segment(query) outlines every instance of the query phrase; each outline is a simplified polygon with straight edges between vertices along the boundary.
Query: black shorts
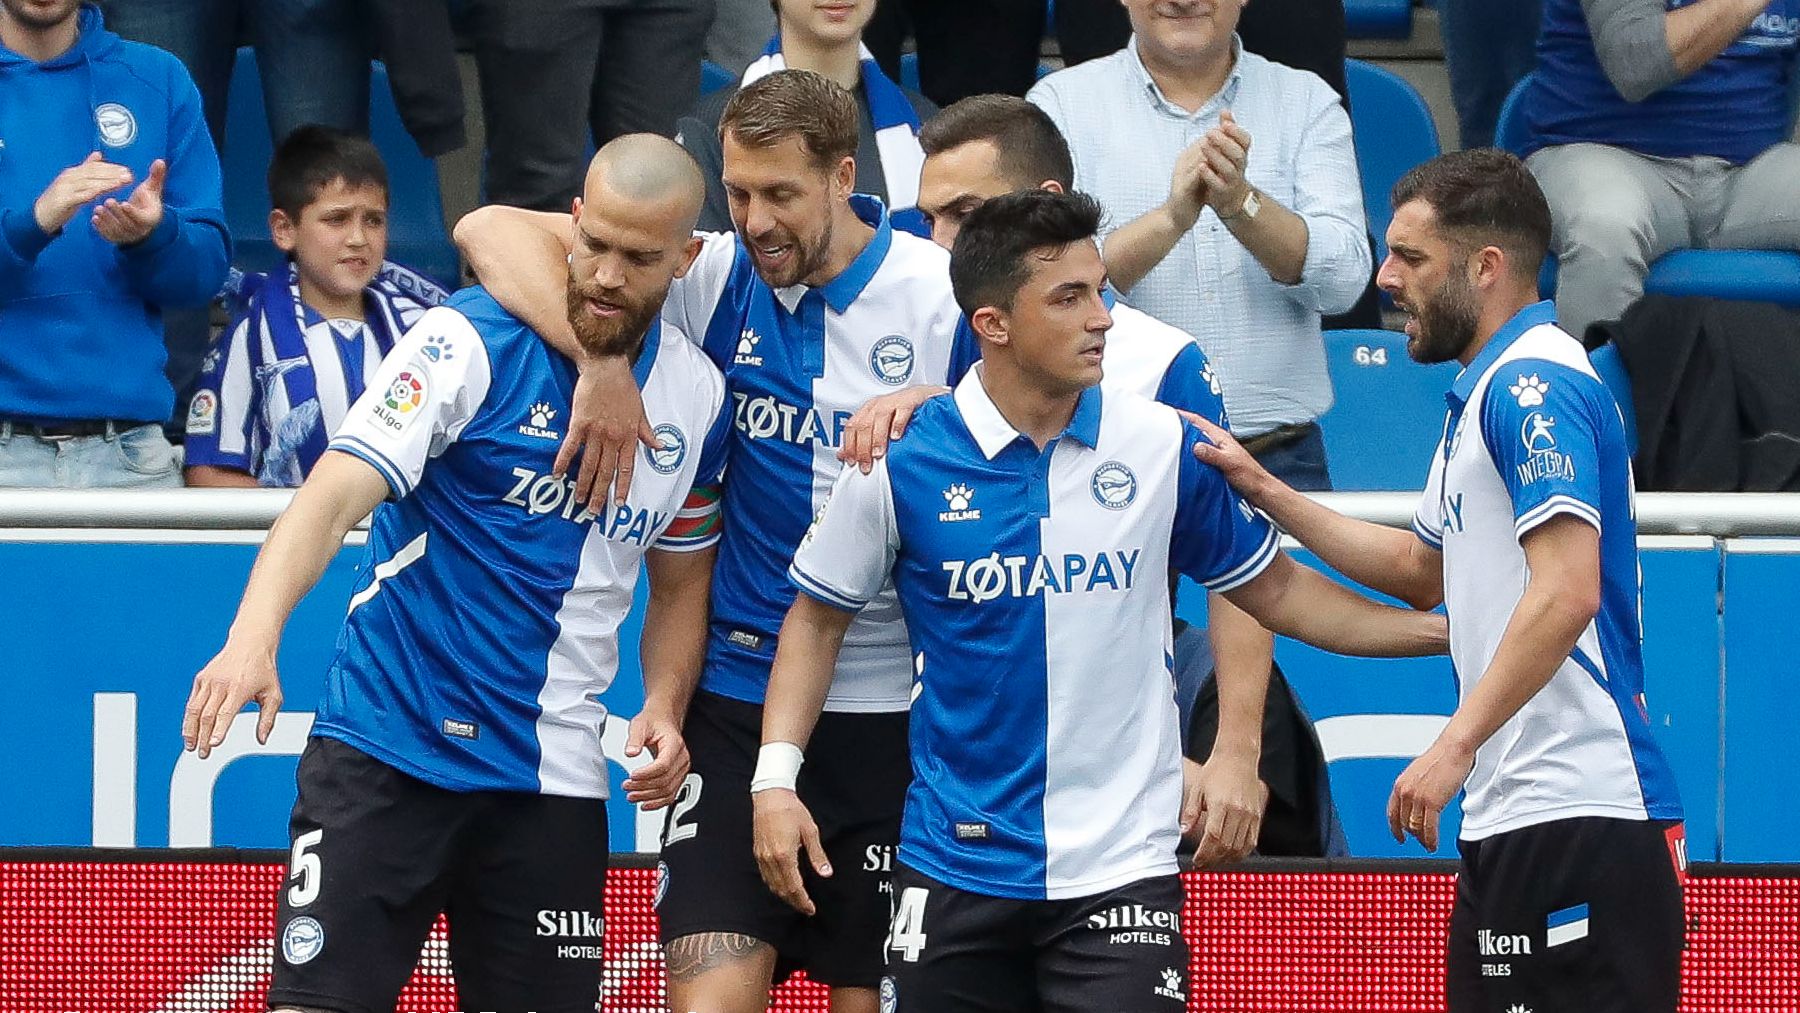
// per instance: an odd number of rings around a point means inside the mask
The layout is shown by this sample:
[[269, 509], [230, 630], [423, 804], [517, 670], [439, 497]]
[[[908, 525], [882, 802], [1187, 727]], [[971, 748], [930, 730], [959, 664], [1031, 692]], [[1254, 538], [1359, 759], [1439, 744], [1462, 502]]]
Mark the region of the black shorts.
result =
[[1185, 893], [1178, 874], [1137, 881], [1097, 895], [1063, 900], [1019, 900], [990, 897], [952, 888], [903, 865], [896, 874], [897, 910], [887, 942], [890, 979], [882, 983], [882, 1009], [911, 1013], [1092, 1013], [1179, 1013], [1187, 1008], [1190, 956], [1180, 925]]
[[509, 792], [456, 793], [422, 782], [338, 740], [315, 736], [309, 742], [298, 766], [299, 795], [289, 824], [292, 846], [288, 875], [280, 889], [273, 982], [267, 996], [270, 1008], [292, 1006], [348, 1013], [392, 1013], [439, 911], [448, 913], [450, 954], [463, 1009], [549, 1013], [593, 1013], [601, 979], [602, 899], [608, 863], [607, 822], [604, 801]]
[[811, 738], [796, 789], [817, 824], [834, 876], [823, 880], [801, 861], [806, 887], [818, 910], [814, 917], [803, 916], [771, 893], [761, 878], [752, 848], [753, 814], [749, 788], [761, 742], [762, 706], [700, 691], [693, 700], [683, 730], [693, 763], [665, 827], [659, 872], [657, 913], [663, 942], [706, 932], [738, 933], [771, 944], [778, 952], [777, 980], [802, 967], [815, 982], [848, 987], [876, 987], [884, 973], [881, 946], [891, 914], [891, 866], [909, 775], [906, 713], [823, 713]]
[[1521, 1009], [1549, 1013], [1674, 1013], [1679, 997], [1684, 918], [1680, 863], [1685, 862], [1680, 823], [1587, 817], [1551, 821], [1477, 841], [1458, 842], [1463, 858], [1450, 925], [1447, 971], [1448, 1013], [1513, 1013]]

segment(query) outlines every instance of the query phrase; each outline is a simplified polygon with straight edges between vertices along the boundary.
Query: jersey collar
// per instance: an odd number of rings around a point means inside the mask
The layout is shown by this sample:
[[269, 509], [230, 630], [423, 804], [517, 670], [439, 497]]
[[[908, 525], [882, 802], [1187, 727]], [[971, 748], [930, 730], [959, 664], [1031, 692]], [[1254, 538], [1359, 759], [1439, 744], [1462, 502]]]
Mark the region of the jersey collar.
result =
[[1546, 299], [1530, 305], [1521, 310], [1499, 328], [1475, 358], [1459, 373], [1445, 398], [1455, 407], [1466, 404], [1480, 378], [1496, 363], [1513, 343], [1527, 331], [1539, 325], [1556, 323], [1554, 304]]
[[[886, 258], [892, 243], [892, 228], [889, 214], [880, 199], [870, 195], [854, 194], [849, 198], [850, 206], [860, 220], [874, 228], [875, 234], [850, 265], [836, 277], [816, 289], [832, 310], [841, 315], [846, 312], [870, 282]], [[802, 283], [775, 291], [790, 313], [795, 312], [801, 298], [809, 289]]]
[[632, 372], [637, 385], [640, 391], [644, 388], [653, 369], [661, 342], [661, 325], [660, 316], [653, 319], [645, 334], [637, 360], [633, 363]]
[[[1003, 449], [1020, 440], [1030, 441], [1008, 422], [988, 395], [981, 379], [983, 368], [977, 363], [958, 385], [954, 393], [954, 399], [959, 413], [984, 456], [992, 461]], [[1085, 389], [1080, 395], [1074, 413], [1062, 436], [1072, 438], [1090, 448], [1097, 447], [1101, 418], [1101, 394], [1098, 385]]]

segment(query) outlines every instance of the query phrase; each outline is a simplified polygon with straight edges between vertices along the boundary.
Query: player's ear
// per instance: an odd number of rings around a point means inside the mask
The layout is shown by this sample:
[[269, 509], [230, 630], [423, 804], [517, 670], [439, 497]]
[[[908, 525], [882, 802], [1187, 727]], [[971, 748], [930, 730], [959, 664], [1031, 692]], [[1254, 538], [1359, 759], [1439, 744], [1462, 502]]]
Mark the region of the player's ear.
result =
[[846, 199], [855, 191], [856, 169], [854, 157], [846, 156], [838, 162], [833, 174], [835, 195], [841, 199]]
[[679, 258], [679, 265], [673, 276], [677, 278], [682, 278], [688, 273], [704, 245], [703, 239], [698, 236], [691, 235], [683, 246]]
[[297, 236], [298, 222], [290, 218], [286, 212], [280, 209], [272, 209], [269, 214], [268, 222], [272, 241], [277, 248], [285, 253], [292, 253], [297, 245]]
[[969, 318], [970, 326], [982, 341], [1003, 346], [1009, 344], [1008, 320], [1005, 312], [997, 307], [986, 306], [978, 309]]

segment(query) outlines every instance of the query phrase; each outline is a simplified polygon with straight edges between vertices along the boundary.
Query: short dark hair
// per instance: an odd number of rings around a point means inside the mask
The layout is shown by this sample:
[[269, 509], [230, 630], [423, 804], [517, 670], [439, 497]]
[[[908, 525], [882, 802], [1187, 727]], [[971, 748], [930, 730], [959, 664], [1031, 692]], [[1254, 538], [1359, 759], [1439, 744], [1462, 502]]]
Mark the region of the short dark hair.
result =
[[966, 315], [972, 315], [984, 305], [1010, 309], [1014, 296], [1032, 273], [1026, 258], [1036, 249], [1058, 248], [1096, 236], [1102, 219], [1100, 204], [1088, 194], [1073, 191], [1060, 193], [1033, 188], [994, 197], [981, 203], [965, 220], [951, 255], [950, 272], [955, 299]]
[[341, 180], [347, 187], [376, 186], [386, 193], [389, 188], [388, 174], [380, 153], [368, 139], [321, 125], [309, 124], [294, 129], [278, 146], [270, 162], [267, 178], [272, 206], [297, 222], [304, 207], [316, 200], [321, 192], [333, 182]]
[[1041, 109], [1024, 99], [1009, 95], [987, 94], [966, 97], [941, 110], [923, 125], [917, 138], [927, 157], [982, 140], [993, 143], [998, 150], [1000, 168], [1017, 190], [1037, 186], [1046, 180], [1054, 180], [1066, 190], [1074, 188], [1074, 168], [1068, 143], [1054, 121]]
[[805, 70], [782, 70], [765, 76], [740, 89], [726, 102], [718, 126], [721, 143], [727, 135], [746, 145], [761, 148], [771, 147], [797, 135], [817, 166], [828, 169], [856, 153], [859, 140], [859, 117], [856, 102], [850, 92], [822, 75]]
[[1432, 207], [1439, 228], [1459, 244], [1473, 248], [1494, 245], [1506, 251], [1523, 277], [1536, 278], [1551, 241], [1551, 214], [1542, 190], [1520, 158], [1493, 147], [1452, 152], [1429, 160], [1406, 173], [1393, 187], [1390, 200], [1395, 210], [1416, 199]]

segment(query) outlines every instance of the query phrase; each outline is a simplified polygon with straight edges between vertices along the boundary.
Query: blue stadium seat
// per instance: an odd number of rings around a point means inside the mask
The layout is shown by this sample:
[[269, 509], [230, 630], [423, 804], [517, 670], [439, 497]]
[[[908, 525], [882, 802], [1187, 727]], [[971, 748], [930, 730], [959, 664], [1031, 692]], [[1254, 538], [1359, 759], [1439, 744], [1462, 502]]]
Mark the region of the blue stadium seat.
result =
[[[453, 289], [460, 283], [460, 266], [454, 247], [445, 230], [437, 173], [433, 162], [422, 155], [399, 119], [383, 64], [376, 62], [371, 69], [370, 132], [388, 168], [390, 199], [388, 258], [418, 271]], [[224, 148], [221, 152], [226, 219], [232, 236], [235, 264], [250, 270], [268, 270], [280, 264], [283, 258], [272, 242], [267, 221], [270, 208], [266, 179], [273, 148], [269, 138], [260, 79], [252, 48], [239, 48], [230, 87]]]
[[1615, 345], [1609, 343], [1594, 350], [1589, 356], [1592, 365], [1603, 383], [1612, 394], [1620, 409], [1628, 453], [1635, 456], [1637, 449], [1637, 424], [1629, 377]]
[[1320, 418], [1334, 488], [1343, 491], [1415, 490], [1423, 487], [1430, 459], [1440, 437], [1446, 410], [1444, 395], [1459, 369], [1454, 362], [1424, 367], [1408, 358], [1404, 333], [1381, 330], [1326, 331], [1324, 337], [1328, 368], [1335, 393], [1335, 405]]
[[1368, 224], [1377, 244], [1377, 260], [1386, 258], [1385, 232], [1392, 216], [1388, 196], [1394, 184], [1409, 170], [1441, 153], [1437, 131], [1428, 106], [1414, 87], [1396, 73], [1360, 60], [1345, 60], [1355, 150]]
[[[920, 91], [918, 61], [917, 52], [908, 52], [901, 55], [899, 84], [916, 92]], [[1037, 68], [1036, 79], [1040, 80], [1054, 71], [1052, 67], [1040, 61]], [[1053, 25], [1054, 8], [1052, 7], [1049, 15], [1052, 20], [1045, 22]]]
[[721, 66], [709, 60], [702, 60], [700, 94], [705, 95], [736, 84], [738, 80], [738, 76]]
[[1412, 0], [1345, 0], [1344, 7], [1348, 37], [1355, 38], [1405, 39], [1410, 36], [1412, 28]]
[[[1651, 265], [1644, 284], [1646, 293], [1766, 301], [1800, 307], [1800, 253], [1787, 251], [1683, 249], [1666, 254]], [[1519, 154], [1530, 140], [1525, 118], [1529, 97], [1527, 91], [1534, 77], [1529, 75], [1515, 86], [1503, 105], [1496, 132], [1496, 146]], [[1548, 259], [1540, 279], [1540, 291], [1548, 298], [1555, 290], [1556, 262], [1554, 256]]]

